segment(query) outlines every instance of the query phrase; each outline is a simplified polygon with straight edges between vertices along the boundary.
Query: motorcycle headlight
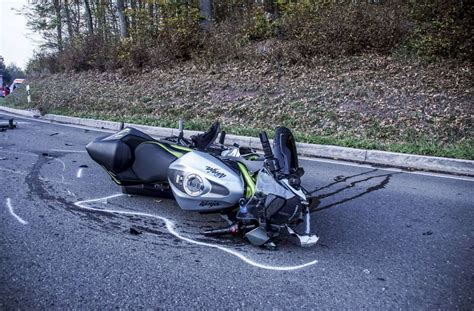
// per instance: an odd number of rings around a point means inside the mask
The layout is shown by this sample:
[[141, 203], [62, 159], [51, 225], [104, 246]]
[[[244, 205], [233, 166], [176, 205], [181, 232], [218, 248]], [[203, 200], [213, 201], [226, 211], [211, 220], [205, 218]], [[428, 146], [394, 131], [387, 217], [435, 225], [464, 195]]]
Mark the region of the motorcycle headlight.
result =
[[189, 174], [184, 178], [183, 187], [186, 193], [191, 196], [198, 196], [202, 194], [204, 190], [204, 184], [202, 179], [199, 175], [195, 174]]

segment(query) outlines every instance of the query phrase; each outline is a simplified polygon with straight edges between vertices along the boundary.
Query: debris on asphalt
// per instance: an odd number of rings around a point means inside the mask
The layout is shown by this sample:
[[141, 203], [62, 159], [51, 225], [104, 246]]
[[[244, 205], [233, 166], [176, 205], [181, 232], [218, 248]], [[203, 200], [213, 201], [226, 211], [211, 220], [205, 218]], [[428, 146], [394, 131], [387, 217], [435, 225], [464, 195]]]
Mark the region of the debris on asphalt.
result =
[[370, 274], [371, 273], [370, 270], [366, 269], [365, 269], [362, 271], [366, 274]]
[[423, 235], [431, 235], [434, 233], [431, 231], [426, 231], [428, 232], [424, 232]]
[[49, 135], [50, 136], [54, 136], [59, 134], [60, 133], [56, 132]]
[[142, 234], [142, 232], [132, 227], [130, 227], [130, 234], [134, 235], [138, 235]]
[[377, 277], [376, 279], [380, 281], [386, 281], [386, 279], [382, 277]]
[[153, 200], [157, 203], [161, 203], [163, 201], [161, 200]]
[[45, 152], [41, 154], [43, 155], [41, 156], [45, 156], [45, 157], [49, 156], [49, 154]]
[[7, 160], [7, 157], [0, 157], [0, 160]]
[[88, 168], [88, 166], [83, 164], [83, 165], [78, 166], [81, 168]]

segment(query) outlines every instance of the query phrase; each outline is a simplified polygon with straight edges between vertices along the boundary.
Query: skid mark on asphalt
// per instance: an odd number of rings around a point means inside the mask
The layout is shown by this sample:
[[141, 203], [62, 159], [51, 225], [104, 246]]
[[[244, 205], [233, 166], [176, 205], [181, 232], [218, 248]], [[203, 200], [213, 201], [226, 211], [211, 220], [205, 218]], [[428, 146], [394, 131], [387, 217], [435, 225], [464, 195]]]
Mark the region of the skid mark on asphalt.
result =
[[[376, 169], [368, 171], [346, 177], [342, 176], [337, 176], [334, 182], [322, 187], [316, 189], [310, 192], [312, 195], [313, 199], [317, 200], [318, 204], [311, 209], [311, 212], [315, 212], [331, 208], [356, 199], [378, 190], [384, 189], [389, 183], [394, 174], [401, 174], [401, 172], [382, 174], [366, 177], [362, 176], [379, 171]], [[337, 201], [328, 203], [324, 206], [320, 206], [321, 200], [335, 196], [360, 184], [367, 188], [362, 191]], [[339, 188], [328, 193], [316, 194], [322, 190], [341, 185], [342, 184]], [[378, 181], [376, 184], [372, 185], [368, 183], [370, 181]], [[356, 179], [356, 180], [348, 182], [352, 179]]]
[[9, 198], [7, 198], [6, 201], [6, 205], [11, 215], [17, 219], [20, 223], [24, 225], [28, 224], [28, 222], [24, 220], [14, 212], [13, 207], [11, 203], [11, 199]]
[[218, 245], [191, 239], [180, 234], [176, 227], [175, 223], [169, 219], [161, 216], [147, 213], [118, 210], [104, 209], [96, 208], [88, 206], [87, 204], [97, 202], [107, 202], [107, 200], [118, 197], [125, 196], [125, 194], [120, 193], [104, 197], [75, 202], [74, 205], [85, 210], [105, 212], [109, 213], [133, 216], [148, 217], [158, 219], [164, 222], [167, 230], [178, 239], [193, 244], [217, 249], [232, 255], [238, 258], [248, 264], [255, 267], [268, 270], [281, 271], [289, 271], [296, 270], [311, 266], [319, 262], [315, 260], [300, 265], [288, 266], [276, 266], [259, 263], [249, 258], [237, 251]]

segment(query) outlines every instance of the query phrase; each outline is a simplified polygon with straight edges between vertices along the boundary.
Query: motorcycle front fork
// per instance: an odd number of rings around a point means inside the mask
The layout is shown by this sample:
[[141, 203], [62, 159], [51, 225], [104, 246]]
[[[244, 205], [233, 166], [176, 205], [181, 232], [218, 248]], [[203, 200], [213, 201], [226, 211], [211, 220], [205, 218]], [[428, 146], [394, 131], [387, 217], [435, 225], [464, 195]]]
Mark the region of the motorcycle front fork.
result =
[[286, 229], [290, 236], [292, 237], [296, 244], [302, 247], [310, 247], [318, 242], [319, 238], [316, 234], [311, 234], [311, 226], [310, 219], [311, 221], [309, 205], [305, 203], [305, 208], [303, 212], [303, 220], [304, 230], [303, 234], [299, 234], [294, 230], [287, 225], [286, 224]]

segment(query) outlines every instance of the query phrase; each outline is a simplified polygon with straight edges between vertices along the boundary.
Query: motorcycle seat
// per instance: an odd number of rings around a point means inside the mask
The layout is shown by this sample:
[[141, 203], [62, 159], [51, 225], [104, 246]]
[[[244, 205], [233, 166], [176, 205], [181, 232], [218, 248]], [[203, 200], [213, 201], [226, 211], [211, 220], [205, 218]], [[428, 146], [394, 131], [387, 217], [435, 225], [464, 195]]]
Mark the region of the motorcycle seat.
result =
[[159, 144], [154, 142], [144, 142], [135, 149], [135, 160], [132, 166], [133, 170], [139, 179], [145, 183], [163, 182], [168, 180], [168, 168], [171, 163], [175, 161], [177, 157], [166, 150]]

